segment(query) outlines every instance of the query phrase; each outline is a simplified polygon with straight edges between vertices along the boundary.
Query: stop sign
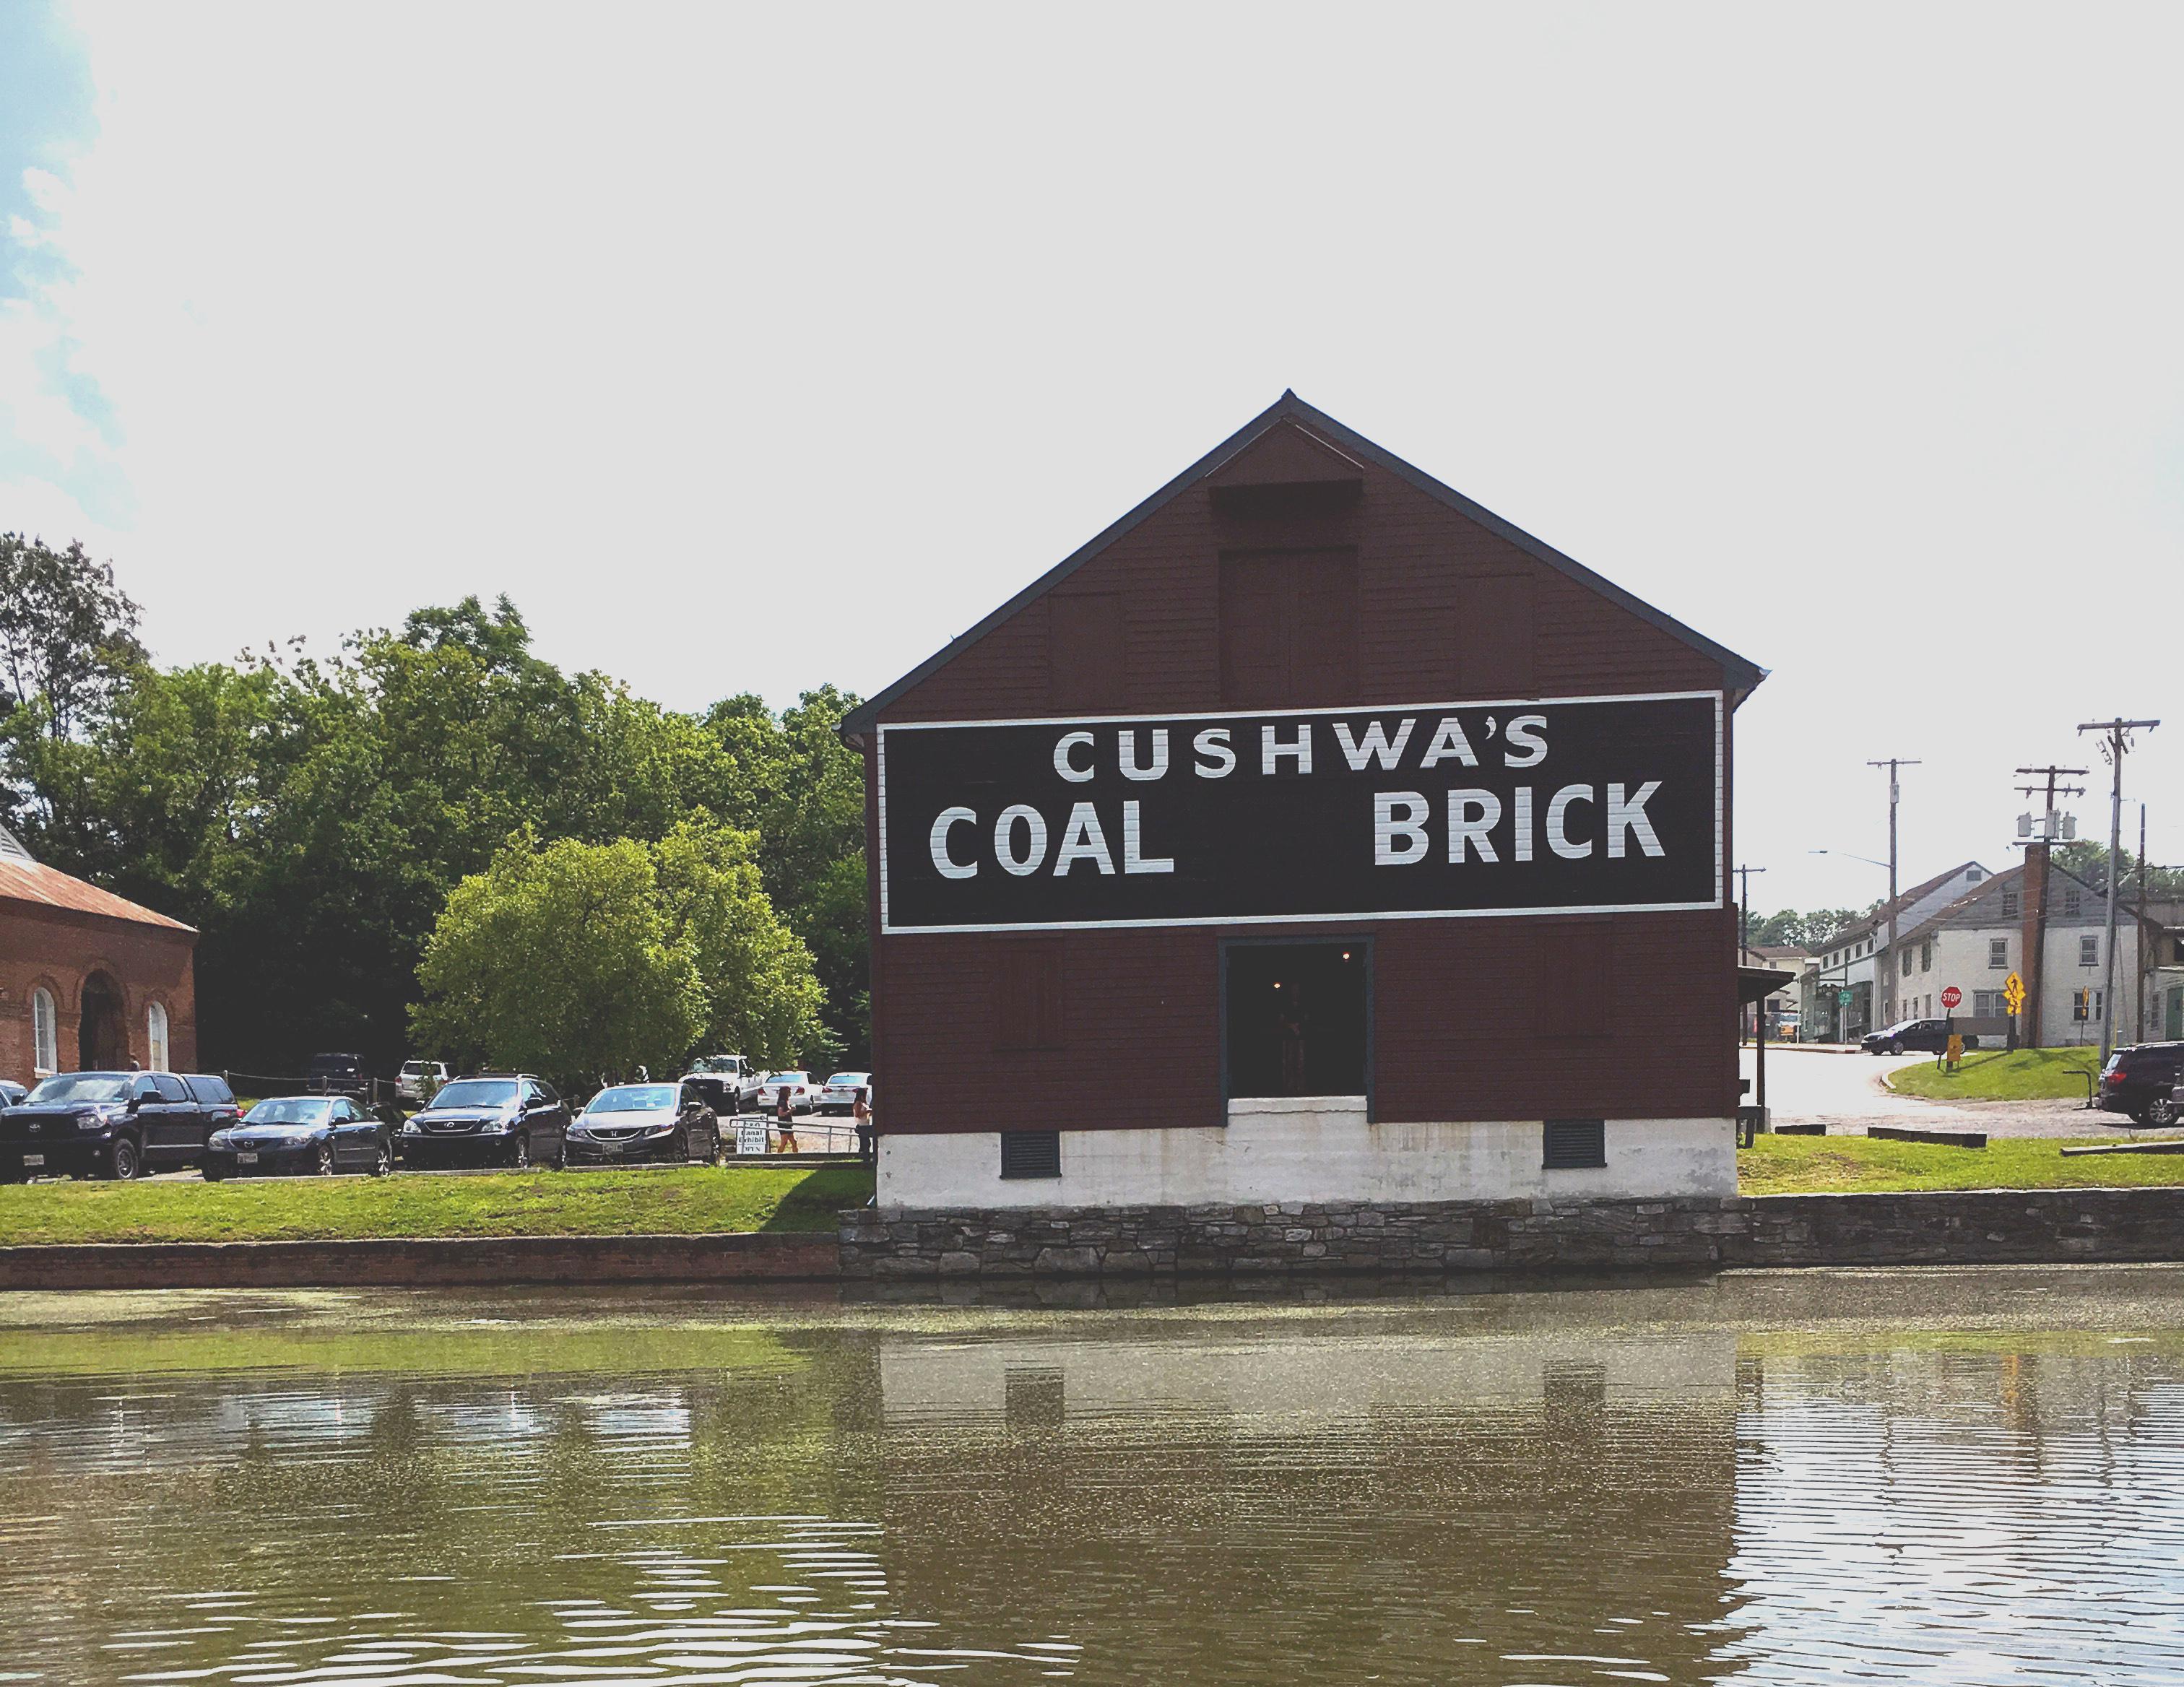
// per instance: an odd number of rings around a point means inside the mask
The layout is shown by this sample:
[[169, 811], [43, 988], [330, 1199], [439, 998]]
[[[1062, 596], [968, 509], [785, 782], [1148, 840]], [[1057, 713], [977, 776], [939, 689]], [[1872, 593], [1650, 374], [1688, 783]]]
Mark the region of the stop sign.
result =
[[1956, 986], [1946, 987], [1941, 995], [1941, 1001], [1945, 1009], [1953, 1010], [1960, 1005], [1962, 999], [1962, 993]]

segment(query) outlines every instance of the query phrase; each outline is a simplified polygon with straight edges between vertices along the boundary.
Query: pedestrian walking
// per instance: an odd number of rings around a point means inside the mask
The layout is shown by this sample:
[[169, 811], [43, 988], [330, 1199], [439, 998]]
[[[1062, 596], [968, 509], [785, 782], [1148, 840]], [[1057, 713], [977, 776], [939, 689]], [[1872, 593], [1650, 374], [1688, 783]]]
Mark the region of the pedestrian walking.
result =
[[855, 1094], [852, 1112], [860, 1160], [866, 1165], [876, 1165], [876, 1137], [869, 1101], [869, 1087], [860, 1086]]
[[779, 1153], [794, 1154], [800, 1151], [796, 1136], [790, 1087], [784, 1081], [777, 1087], [777, 1122], [779, 1140]]

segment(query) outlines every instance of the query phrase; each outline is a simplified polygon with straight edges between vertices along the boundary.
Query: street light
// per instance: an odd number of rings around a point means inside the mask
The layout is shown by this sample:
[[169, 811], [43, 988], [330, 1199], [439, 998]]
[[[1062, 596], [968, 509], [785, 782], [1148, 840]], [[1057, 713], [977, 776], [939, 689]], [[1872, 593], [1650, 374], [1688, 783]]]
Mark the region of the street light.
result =
[[1851, 852], [1825, 849], [1816, 849], [1808, 851], [1809, 854], [1841, 855], [1886, 870], [1889, 863], [1857, 855]]
[[[1893, 984], [1893, 911], [1892, 908], [1890, 938], [1880, 965], [1875, 968], [1875, 979], [1869, 995], [1869, 1011], [1877, 1001], [1885, 1012], [1887, 1008], [1887, 999], [1891, 992], [1884, 990], [1882, 986]], [[1892, 888], [1894, 871], [1890, 863], [1847, 851], [1821, 848], [1808, 850], [1810, 855], [1840, 856], [1874, 866], [1891, 873]], [[1846, 965], [1843, 989], [1847, 994], [1849, 972]]]

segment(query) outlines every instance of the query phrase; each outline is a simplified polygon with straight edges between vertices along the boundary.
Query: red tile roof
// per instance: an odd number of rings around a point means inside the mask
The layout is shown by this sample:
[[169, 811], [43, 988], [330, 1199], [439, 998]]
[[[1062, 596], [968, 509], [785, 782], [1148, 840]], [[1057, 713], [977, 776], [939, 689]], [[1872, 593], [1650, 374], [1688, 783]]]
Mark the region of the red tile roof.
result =
[[194, 928], [20, 855], [0, 851], [0, 904], [14, 902], [70, 910], [186, 932]]

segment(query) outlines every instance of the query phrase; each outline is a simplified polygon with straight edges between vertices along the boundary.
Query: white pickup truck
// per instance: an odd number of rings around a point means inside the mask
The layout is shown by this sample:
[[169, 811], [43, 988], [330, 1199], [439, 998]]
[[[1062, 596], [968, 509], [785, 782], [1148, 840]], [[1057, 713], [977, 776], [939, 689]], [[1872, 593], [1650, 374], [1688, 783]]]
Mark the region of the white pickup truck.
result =
[[718, 1117], [727, 1118], [747, 1109], [761, 1077], [741, 1055], [718, 1055], [694, 1059], [684, 1077], [685, 1081], [698, 1090]]

